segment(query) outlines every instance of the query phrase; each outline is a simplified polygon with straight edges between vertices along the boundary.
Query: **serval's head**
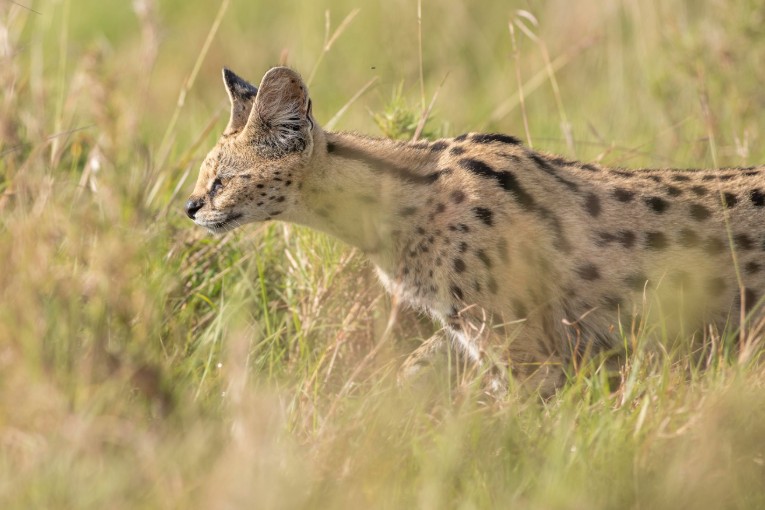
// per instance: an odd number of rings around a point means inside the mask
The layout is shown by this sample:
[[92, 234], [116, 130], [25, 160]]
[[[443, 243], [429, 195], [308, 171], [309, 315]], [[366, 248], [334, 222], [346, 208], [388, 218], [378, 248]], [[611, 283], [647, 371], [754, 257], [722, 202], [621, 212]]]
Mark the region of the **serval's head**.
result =
[[315, 137], [322, 134], [312, 118], [311, 105], [305, 84], [296, 72], [283, 66], [268, 70], [258, 89], [228, 69], [223, 69], [223, 78], [231, 103], [231, 115], [229, 123], [215, 147], [211, 150], [202, 164], [195, 188], [185, 205], [187, 215], [199, 225], [215, 233], [223, 233], [245, 223], [267, 220], [285, 215], [298, 202], [298, 188], [313, 151]]

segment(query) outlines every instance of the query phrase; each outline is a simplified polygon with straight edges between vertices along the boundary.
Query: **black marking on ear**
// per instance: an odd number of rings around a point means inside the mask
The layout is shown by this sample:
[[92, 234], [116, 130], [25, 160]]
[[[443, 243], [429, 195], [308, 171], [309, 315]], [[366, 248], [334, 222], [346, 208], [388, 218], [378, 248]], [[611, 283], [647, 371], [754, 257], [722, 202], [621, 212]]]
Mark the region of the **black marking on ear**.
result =
[[306, 113], [306, 118], [309, 124], [309, 130], [312, 130], [314, 127], [314, 123], [312, 119], [312, 101], [309, 97], [308, 99]]
[[224, 67], [223, 70], [224, 82], [233, 99], [250, 100], [254, 99], [258, 91], [257, 87], [249, 83], [245, 80], [241, 78], [229, 69]]

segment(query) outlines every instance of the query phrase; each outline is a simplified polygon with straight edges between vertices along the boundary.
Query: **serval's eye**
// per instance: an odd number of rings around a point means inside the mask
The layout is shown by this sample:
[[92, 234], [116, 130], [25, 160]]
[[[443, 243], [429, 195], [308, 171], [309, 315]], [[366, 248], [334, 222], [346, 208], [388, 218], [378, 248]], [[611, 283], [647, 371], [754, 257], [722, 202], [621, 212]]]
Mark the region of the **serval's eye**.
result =
[[221, 189], [223, 185], [220, 179], [221, 178], [216, 178], [213, 182], [213, 183], [210, 190], [210, 196], [212, 197]]

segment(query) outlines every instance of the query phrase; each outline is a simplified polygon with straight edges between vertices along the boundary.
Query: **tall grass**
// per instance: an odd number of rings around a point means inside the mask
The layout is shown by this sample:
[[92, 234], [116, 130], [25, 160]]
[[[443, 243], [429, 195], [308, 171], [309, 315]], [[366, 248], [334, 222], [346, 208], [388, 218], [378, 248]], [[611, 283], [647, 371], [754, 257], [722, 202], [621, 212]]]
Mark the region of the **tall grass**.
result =
[[639, 166], [750, 165], [765, 162], [765, 31], [765, 6], [754, 0], [730, 4], [721, 0], [530, 2], [422, 1], [420, 19], [416, 3], [399, 0], [358, 5], [349, 0], [285, 3], [230, 2], [220, 6], [170, 0], [0, 2], [0, 508], [678, 508], [764, 508], [765, 502], [765, 376], [757, 349], [740, 358], [721, 347], [704, 371], [691, 358], [638, 348], [624, 369], [616, 392], [598, 372], [583, 366], [557, 396], [544, 404], [512, 392], [505, 402], [487, 401], [460, 359], [443, 358], [439, 369], [400, 389], [394, 381], [402, 358], [433, 333], [433, 325], [409, 310], [398, 310], [390, 341], [380, 345], [392, 308], [362, 256], [331, 238], [289, 225], [251, 226], [218, 239], [209, 237], [185, 220], [181, 209], [202, 158], [224, 125], [227, 103], [218, 72], [225, 64], [256, 82], [269, 66], [285, 60], [313, 78], [312, 93], [316, 118], [335, 121], [339, 128], [411, 138], [427, 112], [426, 135], [477, 130], [503, 131], [531, 137], [535, 147], [608, 164]]

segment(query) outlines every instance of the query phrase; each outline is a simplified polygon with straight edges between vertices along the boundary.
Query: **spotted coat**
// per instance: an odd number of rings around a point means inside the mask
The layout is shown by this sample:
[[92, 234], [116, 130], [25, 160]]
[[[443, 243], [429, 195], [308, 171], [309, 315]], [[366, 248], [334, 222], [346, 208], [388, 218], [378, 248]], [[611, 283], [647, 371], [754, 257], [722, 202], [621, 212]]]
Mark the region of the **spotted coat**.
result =
[[385, 287], [404, 301], [428, 313], [444, 326], [454, 344], [501, 380], [506, 368], [533, 390], [549, 395], [564, 381], [566, 371], [587, 355], [625, 353], [624, 333], [639, 323], [649, 335], [665, 340], [702, 331], [705, 323], [721, 328], [739, 323], [741, 313], [753, 310], [765, 289], [765, 167], [710, 170], [643, 169], [627, 170], [574, 161], [532, 150], [513, 137], [501, 134], [465, 134], [449, 139], [405, 143], [324, 131], [313, 119], [306, 87], [295, 71], [274, 67], [257, 89], [226, 69], [224, 77], [232, 104], [232, 118], [223, 136], [202, 165], [197, 185], [185, 207], [192, 220], [214, 232], [223, 232], [245, 223], [278, 219], [306, 225], [332, 234], [364, 251], [374, 263]]

